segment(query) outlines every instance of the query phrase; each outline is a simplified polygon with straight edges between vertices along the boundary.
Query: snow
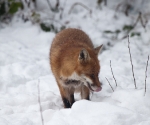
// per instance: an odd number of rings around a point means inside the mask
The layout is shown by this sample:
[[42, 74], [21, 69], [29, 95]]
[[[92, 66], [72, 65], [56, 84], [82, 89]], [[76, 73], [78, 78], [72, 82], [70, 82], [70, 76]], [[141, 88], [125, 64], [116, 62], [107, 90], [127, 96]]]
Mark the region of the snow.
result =
[[[55, 114], [51, 122], [49, 122], [49, 124], [56, 125], [66, 124], [77, 125], [75, 124], [84, 125], [89, 125], [92, 123], [94, 123], [96, 125], [102, 124], [109, 125], [126, 125], [133, 124], [137, 124], [141, 121], [146, 119], [145, 118], [142, 114], [139, 114], [131, 110], [117, 106], [104, 102], [99, 103], [82, 100], [83, 101], [77, 101], [72, 107], [71, 111], [68, 112], [70, 113], [65, 114], [64, 112], [66, 111], [62, 110], [60, 111], [63, 113], [55, 113]], [[67, 121], [65, 120], [66, 118], [67, 120]]]
[[[102, 83], [102, 91], [91, 94], [91, 101], [84, 100], [80, 100], [79, 95], [76, 95], [76, 101], [70, 109], [64, 109], [60, 94], [54, 77], [51, 71], [49, 63], [49, 51], [51, 43], [56, 33], [42, 31], [38, 25], [30, 22], [23, 23], [23, 21], [14, 19], [10, 24], [3, 26], [0, 30], [0, 125], [42, 125], [41, 121], [40, 110], [38, 100], [38, 84], [39, 84], [42, 112], [45, 125], [101, 125], [150, 125], [150, 70], [149, 66], [147, 70], [147, 89], [146, 94], [144, 97], [145, 77], [145, 72], [147, 60], [147, 56], [150, 55], [150, 23], [148, 23], [146, 31], [138, 24], [138, 30], [141, 31], [141, 37], [130, 37], [130, 46], [134, 68], [135, 77], [137, 85], [137, 89], [135, 89], [133, 78], [129, 52], [128, 47], [128, 39], [118, 40], [113, 40], [110, 36], [103, 33], [103, 31], [108, 30], [115, 31], [125, 24], [129, 24], [133, 20], [129, 17], [124, 16], [124, 14], [118, 13], [118, 19], [114, 19], [114, 10], [105, 6], [101, 11], [96, 6], [93, 2], [81, 0], [89, 7], [93, 8], [91, 17], [87, 11], [81, 7], [76, 7], [69, 16], [68, 11], [75, 1], [66, 1], [66, 9], [64, 12], [64, 18], [59, 21], [63, 22], [70, 21], [66, 26], [80, 28], [88, 34], [96, 47], [97, 46], [104, 43], [104, 49], [99, 56], [101, 66], [101, 70], [99, 76]], [[116, 87], [115, 82], [111, 73], [110, 64], [110, 59], [112, 67], [118, 86]], [[114, 93], [105, 78], [106, 76], [114, 89]], [[117, 37], [120, 39], [125, 35], [122, 33]], [[44, 6], [44, 2], [42, 6]]]

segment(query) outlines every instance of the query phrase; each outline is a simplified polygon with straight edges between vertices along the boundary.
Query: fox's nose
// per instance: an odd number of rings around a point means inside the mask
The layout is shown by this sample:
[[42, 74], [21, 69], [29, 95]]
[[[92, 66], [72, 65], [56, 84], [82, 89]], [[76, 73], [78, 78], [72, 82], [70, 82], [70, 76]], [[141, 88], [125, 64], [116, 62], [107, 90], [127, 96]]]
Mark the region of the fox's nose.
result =
[[102, 87], [96, 87], [98, 88], [94, 91], [98, 92], [102, 90]]

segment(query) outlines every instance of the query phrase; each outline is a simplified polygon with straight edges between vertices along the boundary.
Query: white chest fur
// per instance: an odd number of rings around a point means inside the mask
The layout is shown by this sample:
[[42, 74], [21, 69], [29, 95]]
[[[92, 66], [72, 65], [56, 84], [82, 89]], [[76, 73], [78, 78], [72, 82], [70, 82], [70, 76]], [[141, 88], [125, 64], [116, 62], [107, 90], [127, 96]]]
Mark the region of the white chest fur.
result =
[[81, 84], [85, 84], [83, 85], [87, 86], [87, 82], [90, 84], [92, 84], [92, 80], [84, 75], [84, 74], [79, 76], [75, 71], [73, 74], [72, 72], [72, 75], [68, 77], [65, 77], [61, 76], [60, 81], [61, 84], [65, 87], [75, 87], [75, 88], [80, 86]]

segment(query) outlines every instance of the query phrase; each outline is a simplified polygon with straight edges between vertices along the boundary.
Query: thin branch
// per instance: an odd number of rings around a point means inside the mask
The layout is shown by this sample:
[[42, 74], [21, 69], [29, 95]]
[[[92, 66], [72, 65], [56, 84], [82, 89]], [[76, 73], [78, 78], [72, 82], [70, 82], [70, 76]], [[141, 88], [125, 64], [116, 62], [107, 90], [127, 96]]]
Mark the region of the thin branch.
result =
[[[139, 21], [140, 21], [141, 24], [144, 29], [146, 30], [147, 21], [145, 21], [145, 24], [144, 24], [142, 16], [142, 13], [140, 11], [139, 14], [135, 22], [130, 30], [128, 30], [127, 34], [129, 34], [136, 26]], [[127, 35], [126, 35], [121, 38], [122, 39], [127, 38], [129, 36]]]
[[117, 12], [119, 8], [122, 4], [123, 3], [119, 3], [116, 8], [115, 10], [115, 14]]
[[111, 65], [111, 59], [110, 62], [110, 66], [113, 77], [115, 81], [117, 87], [117, 83], [115, 78], [113, 72]]
[[40, 88], [39, 90], [40, 79], [38, 79], [38, 100], [40, 111], [41, 119], [42, 125], [44, 125], [44, 121], [42, 113], [42, 109], [40, 97]]
[[64, 9], [66, 6], [66, 1], [68, 0], [65, 0], [63, 7], [63, 8], [60, 9], [62, 10], [60, 14], [60, 19], [62, 19], [64, 11]]
[[58, 8], [60, 4], [59, 0], [57, 0], [55, 8]]
[[88, 7], [83, 4], [79, 2], [77, 2], [73, 4], [70, 9], [68, 14], [70, 14], [73, 9], [76, 5], [80, 5], [81, 6], [87, 10], [88, 10], [91, 15], [92, 11], [92, 10], [88, 8]]
[[118, 4], [115, 10], [114, 18], [115, 17], [116, 18], [117, 17], [117, 13], [120, 7], [123, 3], [122, 2]]
[[144, 24], [142, 16], [142, 15], [141, 13], [140, 21], [142, 26], [145, 30], [146, 32], [146, 26], [148, 21], [145, 19], [145, 24]]
[[[134, 29], [141, 18], [141, 12], [139, 12], [139, 14], [135, 22], [130, 30], [129, 29], [127, 33], [128, 34]], [[123, 38], [129, 37], [128, 36], [129, 35], [126, 35], [126, 37]]]
[[130, 45], [129, 36], [128, 34], [128, 46], [129, 50], [130, 60], [132, 68], [132, 72], [134, 81], [135, 89], [137, 89], [136, 85], [136, 81], [134, 75], [133, 65], [132, 60], [130, 49], [129, 43]]
[[142, 16], [142, 13], [140, 11], [139, 14], [135, 23], [133, 26], [133, 30], [139, 21], [140, 20], [142, 26], [145, 30], [147, 22], [144, 23], [146, 24], [144, 24]]
[[[137, 24], [141, 18], [141, 14], [142, 15], [140, 11], [139, 14], [135, 23], [133, 26], [134, 27], [130, 30], [134, 29]], [[130, 31], [129, 30], [129, 32], [130, 32]]]
[[104, 0], [104, 5], [107, 6], [107, 0]]
[[132, 5], [128, 4], [126, 6], [125, 12], [124, 12], [127, 17], [129, 15], [128, 12], [130, 10], [131, 6]]
[[148, 56], [147, 65], [146, 65], [145, 78], [145, 90], [144, 97], [146, 93], [146, 84], [147, 74], [147, 70], [149, 58], [149, 54]]
[[114, 90], [107, 78], [105, 77], [109, 84], [113, 92], [114, 92]]
[[37, 8], [36, 0], [32, 0], [35, 8]]
[[49, 0], [47, 0], [47, 2], [49, 6], [50, 10], [52, 10], [52, 8], [51, 4]]

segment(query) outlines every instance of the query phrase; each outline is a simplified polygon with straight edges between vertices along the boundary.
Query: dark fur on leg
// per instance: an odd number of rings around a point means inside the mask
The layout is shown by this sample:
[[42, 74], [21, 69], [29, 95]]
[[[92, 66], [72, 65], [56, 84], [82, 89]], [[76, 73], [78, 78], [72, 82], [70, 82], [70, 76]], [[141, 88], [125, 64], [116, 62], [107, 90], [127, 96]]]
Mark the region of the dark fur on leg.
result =
[[67, 108], [71, 108], [71, 106], [68, 100], [64, 97], [62, 98], [64, 105], [64, 107]]

